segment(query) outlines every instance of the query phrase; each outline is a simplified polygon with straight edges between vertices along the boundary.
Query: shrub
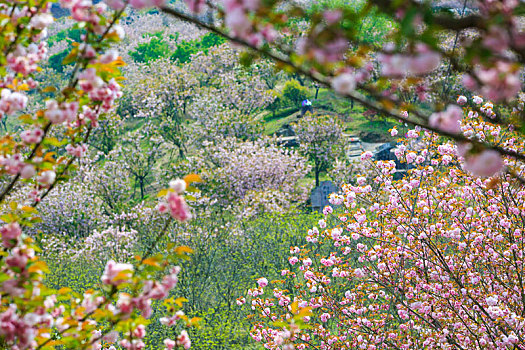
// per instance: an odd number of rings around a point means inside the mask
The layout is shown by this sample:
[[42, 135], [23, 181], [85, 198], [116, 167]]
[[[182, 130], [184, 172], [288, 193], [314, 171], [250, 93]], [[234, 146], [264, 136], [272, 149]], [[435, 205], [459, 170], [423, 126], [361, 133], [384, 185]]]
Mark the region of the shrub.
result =
[[308, 89], [300, 84], [297, 80], [293, 79], [286, 82], [283, 88], [282, 93], [283, 98], [287, 100], [291, 106], [299, 107], [302, 101], [306, 99], [308, 95]]

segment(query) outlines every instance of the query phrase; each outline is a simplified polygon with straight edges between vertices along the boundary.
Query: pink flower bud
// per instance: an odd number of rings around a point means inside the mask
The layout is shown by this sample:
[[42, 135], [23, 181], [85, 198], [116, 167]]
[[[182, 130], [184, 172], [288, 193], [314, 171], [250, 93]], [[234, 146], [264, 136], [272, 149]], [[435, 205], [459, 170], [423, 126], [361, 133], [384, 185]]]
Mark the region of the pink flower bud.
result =
[[46, 185], [51, 185], [55, 180], [56, 176], [55, 172], [51, 170], [48, 170], [43, 172], [39, 175], [38, 180], [41, 184]]
[[17, 222], [15, 222], [2, 226], [0, 229], [0, 233], [2, 237], [3, 245], [7, 248], [11, 248], [15, 246], [15, 245], [14, 241], [18, 239], [18, 238], [22, 233], [22, 232], [21, 228]]
[[21, 178], [26, 179], [32, 178], [35, 174], [36, 173], [35, 168], [33, 165], [29, 164], [26, 164], [22, 169], [20, 173]]

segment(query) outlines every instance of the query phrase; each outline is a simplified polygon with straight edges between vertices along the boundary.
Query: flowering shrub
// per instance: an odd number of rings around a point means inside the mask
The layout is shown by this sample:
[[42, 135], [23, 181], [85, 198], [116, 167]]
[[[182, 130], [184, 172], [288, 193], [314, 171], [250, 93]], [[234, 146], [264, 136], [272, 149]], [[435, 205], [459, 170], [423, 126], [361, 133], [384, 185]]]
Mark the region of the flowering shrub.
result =
[[180, 158], [184, 160], [192, 146], [199, 147], [203, 140], [219, 140], [225, 137], [237, 137], [245, 140], [257, 138], [263, 127], [254, 117], [255, 113], [269, 104], [273, 98], [266, 90], [263, 82], [259, 76], [246, 72], [238, 63], [238, 53], [226, 45], [221, 45], [193, 55], [191, 61], [178, 67], [168, 58], [159, 59], [152, 64], [142, 64], [128, 70], [129, 79], [126, 86], [129, 102], [121, 106], [122, 112], [128, 112], [135, 117], [146, 118], [152, 131], [156, 133], [167, 143], [176, 147]]
[[[492, 349], [519, 348], [524, 340], [523, 325], [524, 291], [521, 286], [524, 236], [521, 220], [525, 193], [520, 182], [502, 171], [503, 164], [494, 165], [486, 151], [464, 150], [450, 142], [442, 142], [436, 134], [425, 130], [412, 130], [395, 152], [399, 160], [416, 165], [400, 180], [394, 181], [395, 161], [370, 162], [370, 154], [364, 153], [361, 158], [377, 171], [374, 182], [379, 188], [374, 191], [371, 185], [359, 180], [355, 185], [343, 185], [343, 193], [330, 195], [331, 205], [344, 205], [344, 211], [335, 211], [328, 205], [323, 212], [325, 216], [307, 235], [308, 245], [291, 247], [288, 267], [282, 271], [282, 280], [259, 279], [257, 287], [249, 290], [250, 299], [238, 301], [251, 306], [253, 319], [252, 337], [269, 349], [306, 349], [312, 347], [322, 349], [435, 348]], [[510, 150], [523, 148], [523, 144], [512, 131], [503, 132], [499, 126], [486, 121], [483, 115], [467, 107], [458, 126], [467, 136], [473, 134], [499, 144]], [[508, 170], [521, 175], [525, 169], [523, 163], [505, 158], [504, 163]], [[472, 175], [473, 171], [487, 168], [500, 174], [491, 178], [479, 178]], [[407, 147], [411, 137], [420, 137], [419, 148]], [[493, 113], [491, 105], [486, 105], [484, 115]]]
[[298, 180], [304, 177], [310, 169], [305, 160], [295, 151], [281, 148], [265, 139], [252, 142], [240, 142], [230, 138], [225, 140], [219, 145], [208, 144], [205, 150], [205, 157], [211, 164], [202, 175], [206, 185], [212, 187], [211, 196], [218, 201], [219, 206], [235, 208], [249, 216], [266, 209], [279, 212], [290, 209], [294, 203], [304, 202], [309, 191], [299, 185]]
[[249, 72], [238, 63], [240, 55], [238, 50], [234, 50], [225, 45], [209, 49], [207, 56], [203, 53], [195, 55], [187, 70], [194, 72], [201, 83], [201, 87], [195, 97], [189, 109], [193, 117], [197, 121], [194, 131], [199, 137], [198, 141], [205, 139], [213, 142], [228, 137], [236, 137], [243, 140], [252, 140], [258, 138], [262, 131], [262, 126], [256, 117], [256, 113], [270, 104], [274, 98], [271, 93], [267, 91], [263, 77], [255, 72]]
[[94, 264], [111, 260], [131, 262], [136, 251], [135, 246], [137, 239], [137, 232], [134, 230], [129, 230], [111, 227], [100, 232], [95, 230], [80, 243], [74, 251], [74, 258], [78, 260], [85, 259]]
[[109, 219], [102, 209], [103, 203], [94, 193], [91, 186], [86, 183], [78, 181], [71, 181], [61, 185], [49, 194], [39, 207], [39, 212], [41, 216], [41, 222], [36, 223], [31, 231], [41, 231], [64, 237], [74, 238], [86, 237], [94, 230], [103, 225]]
[[82, 170], [83, 180], [91, 185], [91, 190], [97, 198], [101, 200], [105, 212], [112, 213], [118, 213], [126, 208], [130, 198], [129, 189], [129, 177], [127, 169], [120, 164], [117, 159], [121, 150], [117, 148], [106, 156], [102, 166], [97, 167], [98, 163], [92, 162], [85, 165]]
[[370, 168], [367, 163], [361, 162], [358, 158], [350, 161], [343, 159], [336, 159], [333, 163], [331, 168], [327, 172], [330, 177], [332, 182], [340, 189], [344, 184], [353, 183], [358, 179], [355, 178], [357, 173], [359, 176], [359, 181], [368, 181], [373, 183], [372, 181], [376, 174], [373, 168]]

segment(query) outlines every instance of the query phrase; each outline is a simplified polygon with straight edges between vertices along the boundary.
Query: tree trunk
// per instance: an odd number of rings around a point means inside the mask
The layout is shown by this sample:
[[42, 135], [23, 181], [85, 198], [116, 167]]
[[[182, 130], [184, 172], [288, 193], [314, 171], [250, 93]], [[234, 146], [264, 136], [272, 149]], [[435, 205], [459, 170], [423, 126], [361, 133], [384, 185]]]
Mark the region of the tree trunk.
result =
[[320, 170], [318, 164], [316, 163], [314, 168], [315, 174], [315, 181], [316, 185], [314, 186], [319, 187], [320, 185], [320, 179], [319, 181]]
[[294, 75], [296, 79], [300, 84], [302, 86], [306, 85], [304, 84], [304, 80], [302, 78], [299, 74], [296, 74]]
[[141, 195], [141, 199], [144, 199], [144, 179], [142, 178], [140, 178], [139, 182]]
[[135, 196], [137, 183], [137, 177], [135, 177], [135, 179], [133, 189], [133, 193], [132, 197], [134, 200]]

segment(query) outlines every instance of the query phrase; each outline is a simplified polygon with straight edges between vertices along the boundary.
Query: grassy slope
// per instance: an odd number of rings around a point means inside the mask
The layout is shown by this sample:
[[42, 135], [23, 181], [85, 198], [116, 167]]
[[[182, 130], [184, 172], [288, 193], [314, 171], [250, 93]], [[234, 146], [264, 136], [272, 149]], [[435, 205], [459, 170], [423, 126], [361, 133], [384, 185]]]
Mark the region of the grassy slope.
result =
[[[345, 133], [358, 135], [366, 141], [367, 138], [379, 138], [383, 137], [383, 141], [388, 141], [388, 130], [396, 124], [377, 117], [368, 119], [363, 115], [366, 109], [356, 103], [352, 109], [351, 102], [346, 99], [337, 96], [331, 91], [327, 89], [321, 89], [317, 99], [312, 101], [315, 112], [321, 114], [334, 114], [339, 116], [345, 128]], [[294, 108], [286, 108], [276, 113], [275, 118], [270, 112], [266, 111], [260, 115], [265, 127], [265, 134], [272, 135], [277, 132], [280, 128], [297, 120], [299, 113]], [[315, 91], [311, 90], [311, 95], [314, 96]]]

